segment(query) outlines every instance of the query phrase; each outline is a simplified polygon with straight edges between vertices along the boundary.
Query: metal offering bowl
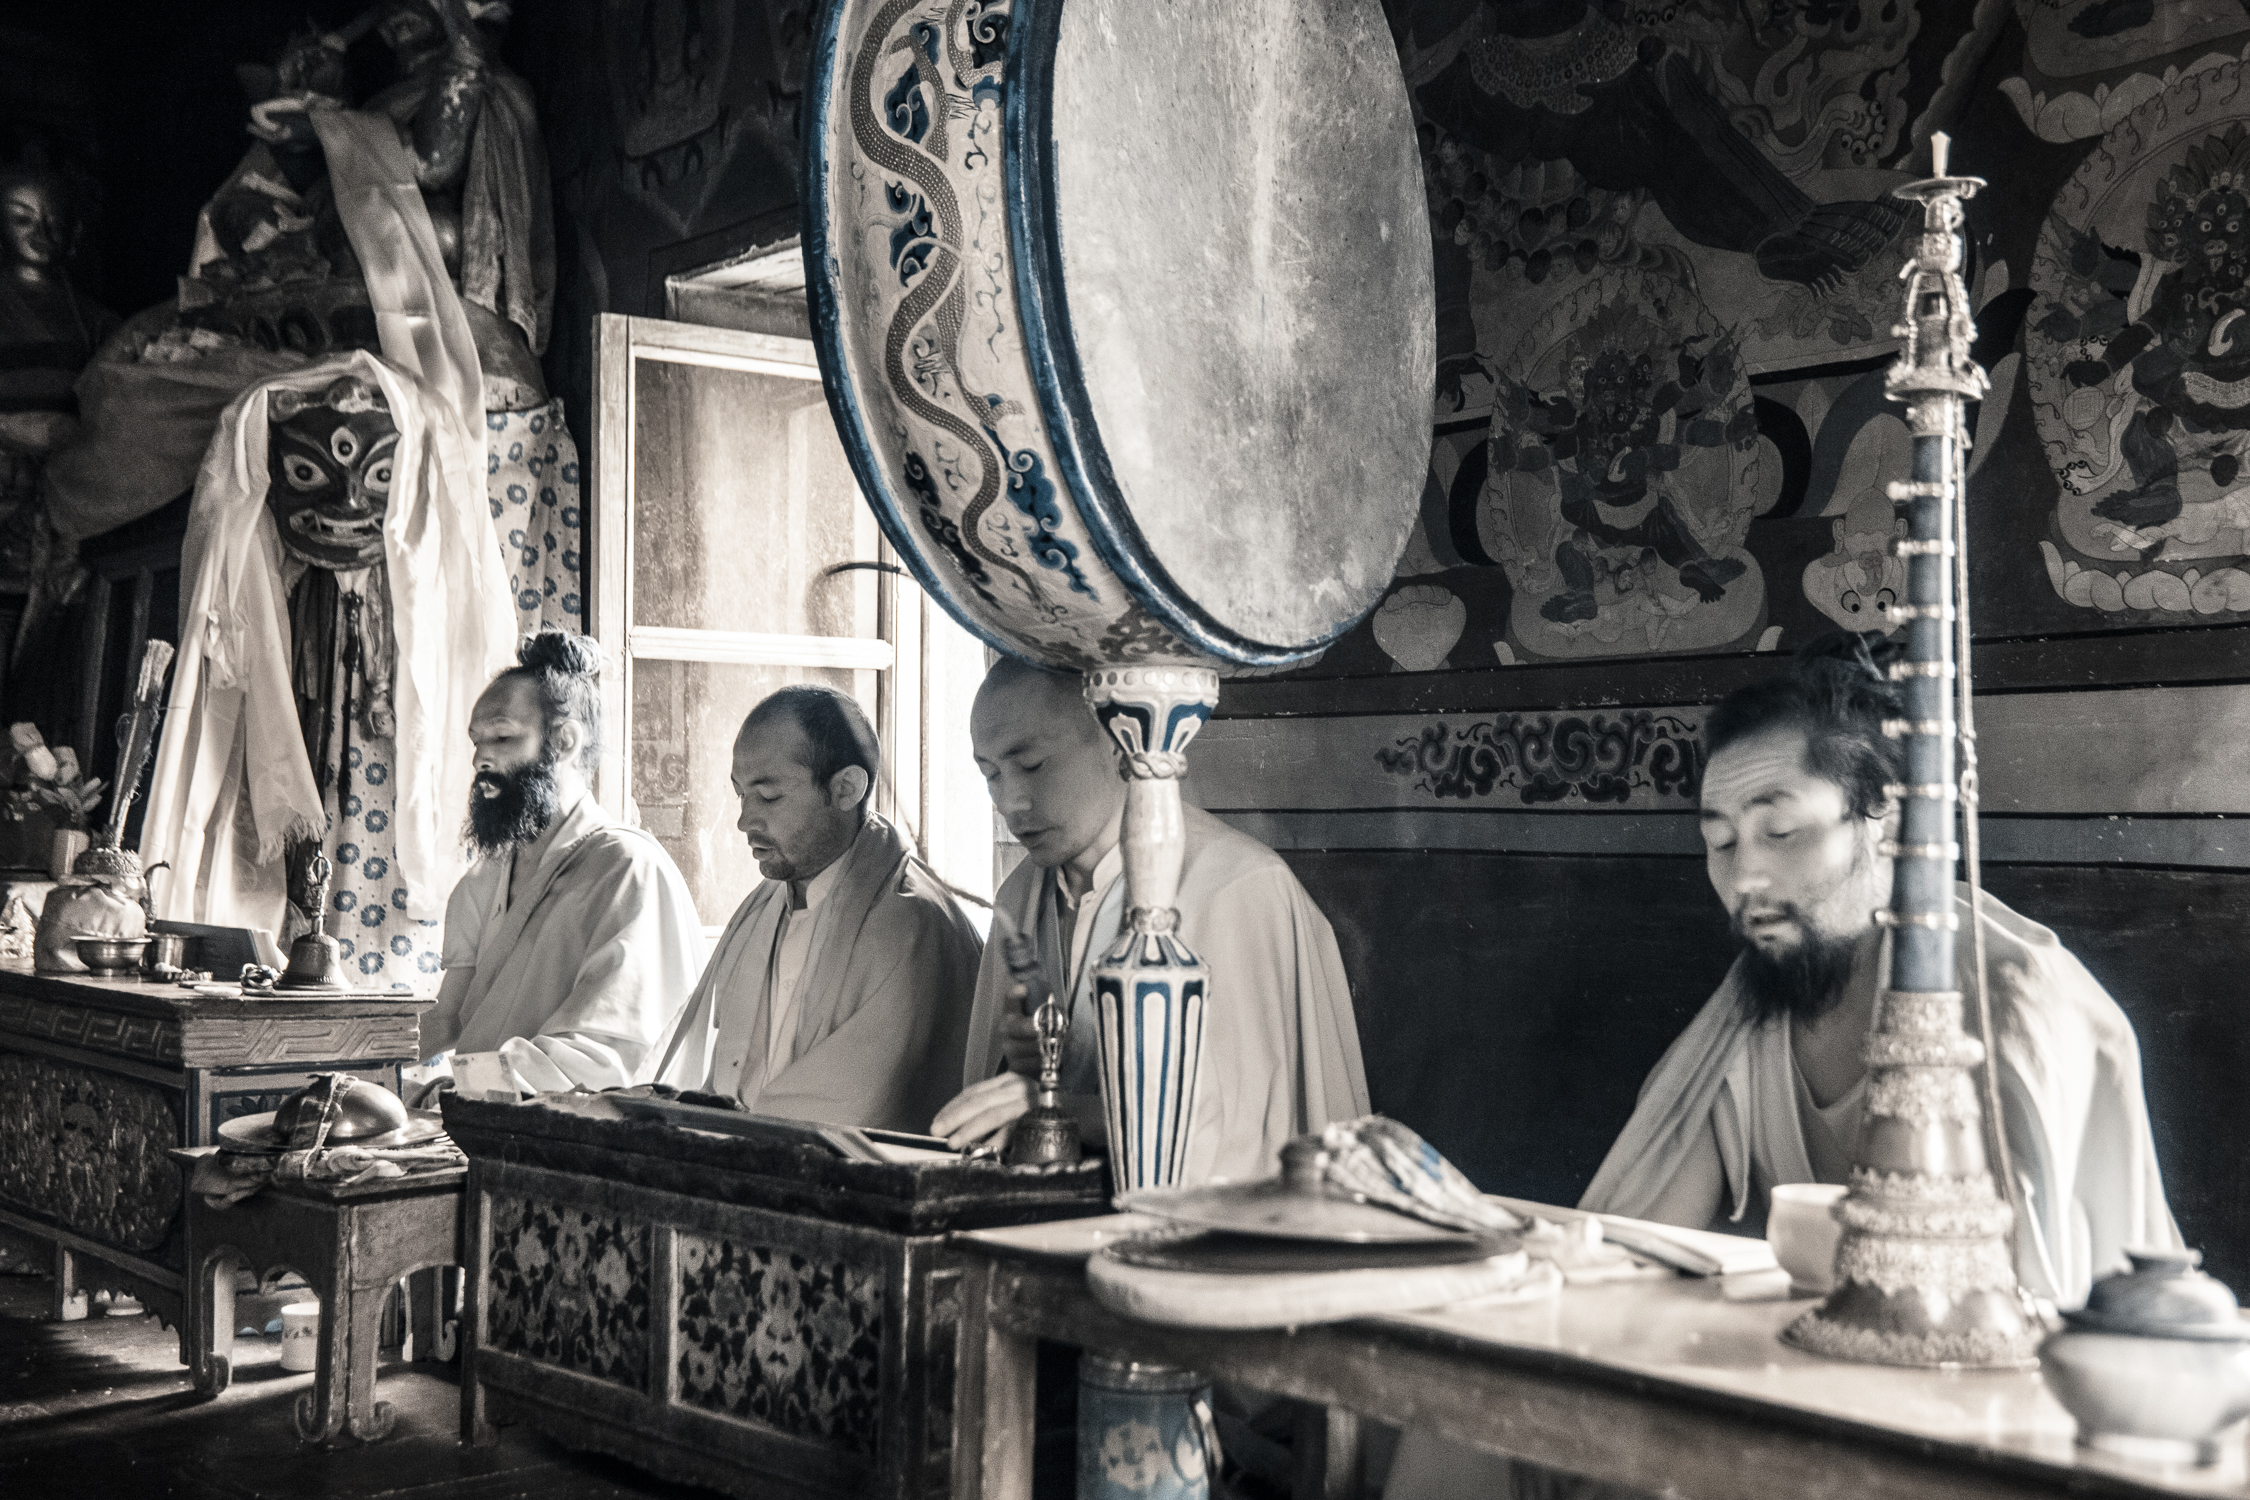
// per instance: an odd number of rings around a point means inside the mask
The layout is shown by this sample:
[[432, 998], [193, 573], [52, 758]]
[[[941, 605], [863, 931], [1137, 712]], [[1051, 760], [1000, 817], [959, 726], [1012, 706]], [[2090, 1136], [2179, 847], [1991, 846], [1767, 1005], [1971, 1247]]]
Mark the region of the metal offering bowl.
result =
[[118, 977], [136, 972], [140, 967], [143, 952], [147, 945], [147, 938], [97, 938], [77, 938], [75, 945], [78, 957], [92, 973], [107, 977]]

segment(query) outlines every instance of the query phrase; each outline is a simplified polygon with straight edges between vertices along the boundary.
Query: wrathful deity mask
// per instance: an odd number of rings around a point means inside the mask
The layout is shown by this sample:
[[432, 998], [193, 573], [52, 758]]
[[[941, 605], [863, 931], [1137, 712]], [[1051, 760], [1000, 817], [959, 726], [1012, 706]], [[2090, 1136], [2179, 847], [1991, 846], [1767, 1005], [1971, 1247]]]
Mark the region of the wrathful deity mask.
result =
[[56, 190], [50, 184], [32, 177], [16, 181], [0, 193], [0, 249], [16, 264], [44, 272], [62, 260], [72, 237], [70, 217]]
[[318, 568], [345, 572], [383, 562], [382, 530], [390, 496], [398, 432], [381, 390], [357, 377], [346, 376], [315, 392], [276, 391], [270, 399], [269, 474], [267, 501], [288, 552]]

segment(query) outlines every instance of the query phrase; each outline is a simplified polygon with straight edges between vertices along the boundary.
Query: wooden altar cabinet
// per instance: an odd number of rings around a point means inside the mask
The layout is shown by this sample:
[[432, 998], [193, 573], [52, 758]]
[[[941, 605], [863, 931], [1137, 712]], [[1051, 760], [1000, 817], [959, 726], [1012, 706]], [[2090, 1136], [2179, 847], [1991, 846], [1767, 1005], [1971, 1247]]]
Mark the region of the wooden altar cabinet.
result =
[[1462, 1441], [1676, 1500], [1784, 1500], [1850, 1496], [1857, 1500], [1998, 1500], [2022, 1497], [2250, 1497], [2243, 1426], [2230, 1433], [2222, 1463], [2209, 1469], [2144, 1468], [2075, 1449], [2071, 1418], [2046, 1392], [2037, 1372], [1911, 1371], [1831, 1361], [1784, 1346], [1776, 1335], [1809, 1301], [1727, 1302], [1719, 1281], [1672, 1277], [1571, 1288], [1533, 1302], [1476, 1305], [1256, 1334], [1170, 1329], [1118, 1317], [1092, 1299], [1083, 1268], [1099, 1237], [1133, 1227], [1120, 1217], [956, 1237], [966, 1273], [956, 1403], [954, 1495], [1029, 1500], [1033, 1350], [1042, 1338], [1177, 1367], [1296, 1399], [1326, 1422], [1299, 1422], [1296, 1500], [1341, 1500], [1359, 1493], [1358, 1432], [1362, 1418], [1437, 1430]]
[[448, 1133], [471, 1158], [462, 1247], [469, 1277], [462, 1368], [464, 1438], [488, 1440], [491, 1422], [524, 1421], [569, 1446], [607, 1452], [660, 1475], [762, 1500], [816, 1496], [893, 1500], [946, 1495], [952, 1470], [955, 1331], [961, 1305], [961, 1271], [950, 1230], [1083, 1216], [1106, 1203], [1100, 1163], [1042, 1172], [958, 1161], [885, 1165], [840, 1159], [816, 1147], [750, 1140], [619, 1118], [614, 1100], [567, 1095], [513, 1105], [444, 1097]]
[[92, 1287], [131, 1294], [176, 1327], [181, 1318], [185, 1266], [181, 1212], [185, 1179], [166, 1153], [174, 1148], [212, 1144], [220, 1122], [272, 1109], [321, 1071], [342, 1071], [397, 1089], [400, 1065], [417, 1060], [419, 1015], [431, 1002], [400, 994], [320, 1000], [237, 1000], [200, 996], [174, 985], [119, 979], [36, 976], [19, 960], [0, 965], [0, 1222], [55, 1247], [55, 1315], [74, 1291]]

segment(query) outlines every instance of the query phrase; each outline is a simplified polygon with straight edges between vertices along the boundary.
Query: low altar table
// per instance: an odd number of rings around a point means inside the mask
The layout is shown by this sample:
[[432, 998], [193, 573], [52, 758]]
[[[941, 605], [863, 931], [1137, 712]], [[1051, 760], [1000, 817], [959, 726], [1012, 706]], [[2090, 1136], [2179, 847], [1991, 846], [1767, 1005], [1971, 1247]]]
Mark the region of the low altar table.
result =
[[962, 1261], [948, 1236], [955, 1230], [1082, 1216], [1107, 1202], [1100, 1163], [1035, 1172], [956, 1159], [881, 1164], [843, 1159], [818, 1146], [750, 1139], [623, 1117], [614, 1099], [567, 1094], [510, 1105], [445, 1095], [447, 1132], [470, 1159], [463, 1246], [469, 1284], [461, 1344], [464, 1439], [489, 1440], [491, 1422], [524, 1421], [568, 1446], [611, 1453], [659, 1475], [752, 1498], [826, 1496], [892, 1500], [946, 1495], [954, 1464], [955, 1331], [962, 1307]]
[[33, 975], [26, 960], [0, 964], [0, 1172], [0, 1223], [55, 1247], [55, 1316], [84, 1284], [132, 1295], [177, 1327], [186, 1283], [182, 1220], [184, 1173], [166, 1154], [172, 1149], [213, 1144], [220, 1122], [272, 1110], [319, 1072], [345, 1072], [397, 1090], [400, 1065], [417, 1061], [419, 1016], [432, 1002], [394, 993], [327, 999], [238, 999], [202, 996], [177, 986], [124, 979]]
[[[386, 1300], [401, 1279], [423, 1268], [458, 1265], [464, 1169], [458, 1167], [348, 1185], [317, 1181], [275, 1182], [223, 1209], [191, 1197], [186, 1207], [186, 1257], [190, 1282], [182, 1331], [183, 1362], [193, 1367], [197, 1392], [215, 1397], [231, 1383], [236, 1267], [244, 1264], [262, 1284], [284, 1269], [299, 1272], [321, 1305], [314, 1388], [300, 1396], [294, 1413], [298, 1434], [307, 1441], [333, 1441], [345, 1432], [365, 1442], [386, 1437], [394, 1421], [391, 1406], [374, 1401], [379, 1324]], [[196, 1160], [215, 1146], [173, 1153], [191, 1174]]]
[[2108, 1497], [2250, 1496], [2242, 1427], [2228, 1436], [2223, 1463], [2208, 1469], [2141, 1468], [2075, 1448], [2072, 1421], [2033, 1373], [1920, 1371], [1842, 1363], [1793, 1350], [1775, 1336], [1808, 1302], [1727, 1302], [1717, 1281], [1669, 1277], [1571, 1288], [1539, 1301], [1453, 1308], [1266, 1333], [1204, 1332], [1139, 1323], [1106, 1311], [1087, 1290], [1083, 1263], [1104, 1235], [1132, 1227], [1123, 1217], [960, 1235], [953, 1244], [966, 1270], [956, 1411], [954, 1495], [1023, 1500], [1030, 1495], [1032, 1369], [1037, 1340], [1057, 1340], [1112, 1355], [1185, 1368], [1329, 1409], [1325, 1445], [1299, 1443], [1297, 1497], [1330, 1500], [1356, 1493], [1356, 1418], [1435, 1430], [1481, 1447], [1680, 1500], [1845, 1496], [1879, 1500], [1976, 1500], [2045, 1495]]

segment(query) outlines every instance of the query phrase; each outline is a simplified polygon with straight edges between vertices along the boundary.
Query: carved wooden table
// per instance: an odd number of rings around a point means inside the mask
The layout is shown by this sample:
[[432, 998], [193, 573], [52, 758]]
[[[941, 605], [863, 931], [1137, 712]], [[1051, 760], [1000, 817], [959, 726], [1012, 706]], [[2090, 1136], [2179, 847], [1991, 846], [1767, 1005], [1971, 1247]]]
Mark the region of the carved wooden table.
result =
[[400, 1065], [418, 1060], [418, 1016], [432, 1002], [398, 994], [321, 1000], [235, 1000], [199, 996], [173, 985], [78, 977], [34, 976], [22, 961], [0, 964], [0, 1222], [54, 1247], [56, 1317], [75, 1293], [89, 1286], [131, 1294], [174, 1326], [180, 1322], [186, 1265], [181, 1224], [184, 1179], [167, 1150], [213, 1143], [220, 1122], [272, 1109], [319, 1071], [344, 1072], [397, 1089]]
[[[298, 1434], [307, 1441], [330, 1442], [346, 1430], [362, 1442], [384, 1438], [393, 1424], [392, 1408], [374, 1400], [380, 1319], [387, 1296], [401, 1279], [426, 1267], [459, 1265], [460, 1221], [465, 1169], [455, 1168], [348, 1186], [316, 1182], [273, 1184], [224, 1209], [190, 1196], [186, 1206], [185, 1251], [190, 1283], [182, 1331], [183, 1362], [193, 1367], [197, 1391], [215, 1397], [230, 1383], [237, 1265], [245, 1265], [263, 1285], [284, 1269], [298, 1271], [322, 1305], [314, 1388], [300, 1397], [294, 1413]], [[194, 1158], [214, 1147], [172, 1153], [192, 1173]]]
[[449, 1134], [471, 1159], [463, 1251], [469, 1261], [462, 1376], [465, 1439], [488, 1439], [488, 1422], [525, 1421], [567, 1445], [610, 1453], [663, 1476], [749, 1497], [935, 1498], [948, 1492], [960, 1271], [946, 1235], [953, 1229], [1085, 1215], [1106, 1200], [1098, 1163], [1041, 1176], [955, 1160], [898, 1166], [845, 1161], [819, 1150], [618, 1119], [613, 1102], [584, 1094], [516, 1104], [465, 1101], [449, 1092], [442, 1105]]
[[1807, 1302], [1726, 1302], [1719, 1282], [1672, 1277], [1572, 1288], [1535, 1302], [1461, 1307], [1283, 1331], [1248, 1333], [1170, 1329], [1121, 1318], [1096, 1303], [1085, 1285], [1084, 1260], [1125, 1216], [957, 1236], [965, 1277], [956, 1406], [954, 1495], [1023, 1500], [1030, 1494], [1032, 1352], [1041, 1338], [1182, 1368], [1329, 1409], [1327, 1451], [1298, 1451], [1298, 1499], [1338, 1500], [1357, 1491], [1352, 1439], [1357, 1417], [1436, 1430], [1460, 1441], [1644, 1492], [1697, 1500], [1851, 1495], [1892, 1500], [1983, 1500], [2040, 1495], [2107, 1497], [2249, 1496], [2243, 1427], [2233, 1429], [2220, 1465], [2200, 1470], [2141, 1468], [2074, 1448], [2072, 1421], [2033, 1373], [1920, 1371], [1834, 1362], [1784, 1346], [1776, 1336]]

